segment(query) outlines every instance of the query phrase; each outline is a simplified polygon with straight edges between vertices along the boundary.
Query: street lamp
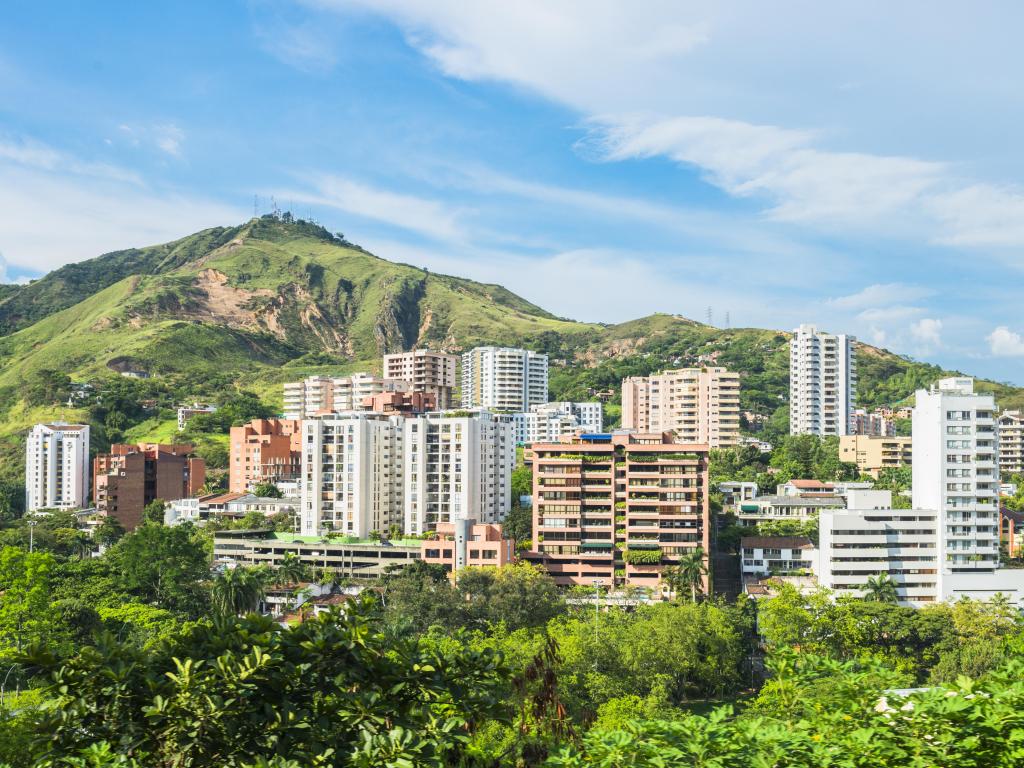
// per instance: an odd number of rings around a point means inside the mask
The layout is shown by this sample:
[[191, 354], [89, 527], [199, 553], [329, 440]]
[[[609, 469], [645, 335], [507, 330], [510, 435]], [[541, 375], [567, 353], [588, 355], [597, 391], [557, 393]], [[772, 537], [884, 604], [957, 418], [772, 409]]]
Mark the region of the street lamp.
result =
[[30, 528], [30, 554], [34, 552], [34, 529], [37, 524], [39, 520], [31, 519], [27, 522]]

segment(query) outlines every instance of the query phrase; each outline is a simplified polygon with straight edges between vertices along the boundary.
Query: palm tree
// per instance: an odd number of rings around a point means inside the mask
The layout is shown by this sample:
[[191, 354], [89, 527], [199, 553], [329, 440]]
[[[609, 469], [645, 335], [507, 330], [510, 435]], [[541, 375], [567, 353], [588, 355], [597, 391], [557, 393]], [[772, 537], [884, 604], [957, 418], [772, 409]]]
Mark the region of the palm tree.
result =
[[298, 557], [295, 553], [290, 552], [285, 554], [276, 569], [276, 576], [279, 583], [290, 584], [294, 584], [303, 580], [307, 574], [307, 567]]
[[254, 568], [237, 567], [220, 574], [215, 580], [212, 587], [212, 597], [213, 603], [218, 612], [225, 616], [238, 615], [256, 611], [266, 592], [266, 581], [265, 574]]
[[688, 587], [691, 592], [691, 598], [693, 602], [697, 601], [698, 592], [703, 592], [703, 577], [707, 572], [703, 549], [698, 547], [681, 558], [678, 565], [665, 568], [662, 573], [662, 580], [673, 594], [677, 595]]
[[897, 585], [886, 572], [881, 574], [874, 576], [868, 578], [863, 589], [863, 600], [870, 602], [893, 603], [898, 603]]

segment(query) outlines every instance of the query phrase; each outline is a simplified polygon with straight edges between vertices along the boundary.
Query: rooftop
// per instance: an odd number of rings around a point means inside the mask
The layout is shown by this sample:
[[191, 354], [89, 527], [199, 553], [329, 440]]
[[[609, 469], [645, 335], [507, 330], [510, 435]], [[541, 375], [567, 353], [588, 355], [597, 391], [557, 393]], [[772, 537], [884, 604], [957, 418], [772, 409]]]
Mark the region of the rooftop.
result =
[[798, 536], [786, 536], [772, 537], [742, 537], [740, 544], [742, 548], [762, 548], [813, 549], [815, 545], [808, 537]]

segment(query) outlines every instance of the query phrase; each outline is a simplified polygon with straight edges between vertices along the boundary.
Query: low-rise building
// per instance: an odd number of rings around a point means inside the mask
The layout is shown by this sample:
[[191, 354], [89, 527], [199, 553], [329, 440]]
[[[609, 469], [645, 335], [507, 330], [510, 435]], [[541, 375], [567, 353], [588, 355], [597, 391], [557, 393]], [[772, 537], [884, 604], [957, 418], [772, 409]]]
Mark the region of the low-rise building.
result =
[[223, 494], [210, 494], [198, 497], [173, 500], [168, 502], [165, 508], [164, 519], [165, 525], [171, 526], [186, 522], [202, 525], [211, 518], [227, 518], [240, 519], [252, 512], [258, 512], [269, 518], [283, 513], [295, 518], [297, 527], [297, 517], [299, 502], [298, 497], [284, 497], [280, 498], [260, 497], [250, 493], [229, 493]]
[[865, 498], [857, 491], [850, 494], [850, 509], [822, 510], [819, 519], [819, 553], [818, 576], [820, 584], [832, 590], [838, 595], [862, 596], [869, 579], [886, 573], [895, 583], [899, 601], [914, 605], [934, 602], [942, 598], [938, 584], [939, 555], [938, 548], [938, 514], [935, 510], [892, 509], [891, 504], [877, 505], [874, 498]]
[[332, 538], [250, 530], [227, 530], [214, 533], [214, 557], [217, 562], [227, 565], [255, 566], [262, 565], [277, 567], [287, 554], [292, 554], [309, 567], [328, 570], [343, 578], [372, 580], [380, 578], [392, 572], [395, 566], [405, 566], [421, 557], [421, 540], [396, 539], [385, 541], [341, 536]]
[[178, 407], [177, 412], [178, 431], [184, 430], [189, 420], [196, 415], [209, 414], [213, 413], [217, 411], [217, 405], [198, 403]]
[[141, 522], [145, 506], [157, 499], [176, 499], [196, 495], [205, 482], [205, 461], [193, 454], [193, 446], [188, 444], [169, 445], [144, 443], [136, 445], [113, 444], [109, 453], [97, 455], [94, 460], [94, 503], [99, 515], [113, 517], [128, 531], [134, 530]]
[[758, 483], [749, 481], [728, 481], [719, 483], [719, 490], [723, 496], [722, 504], [724, 509], [730, 509], [735, 511], [740, 503], [751, 501], [758, 496]]
[[845, 499], [837, 495], [824, 495], [816, 497], [781, 495], [766, 495], [738, 503], [737, 518], [742, 525], [754, 526], [767, 522], [785, 521], [802, 522], [810, 522], [817, 518], [822, 511], [828, 509], [845, 508]]
[[912, 437], [881, 437], [858, 434], [839, 437], [839, 457], [841, 461], [855, 463], [859, 471], [877, 478], [883, 470], [912, 465]]
[[740, 543], [742, 559], [741, 571], [745, 581], [752, 577], [796, 575], [803, 576], [816, 574], [818, 566], [818, 553], [815, 545], [810, 538], [803, 536], [780, 536], [778, 537], [742, 537]]
[[515, 557], [515, 542], [503, 536], [502, 527], [497, 524], [479, 524], [470, 519], [446, 523], [439, 523], [432, 538], [423, 540], [421, 547], [421, 559], [425, 562], [443, 565], [453, 578], [459, 569], [469, 566], [484, 567], [499, 567], [511, 563]]
[[274, 418], [270, 419], [257, 419], [230, 429], [229, 460], [229, 489], [236, 493], [245, 493], [262, 483], [271, 483], [277, 485], [298, 480], [301, 468], [301, 421]]
[[434, 394], [420, 391], [404, 392], [395, 391], [378, 393], [365, 398], [361, 404], [361, 410], [389, 415], [416, 415], [436, 410], [436, 398]]

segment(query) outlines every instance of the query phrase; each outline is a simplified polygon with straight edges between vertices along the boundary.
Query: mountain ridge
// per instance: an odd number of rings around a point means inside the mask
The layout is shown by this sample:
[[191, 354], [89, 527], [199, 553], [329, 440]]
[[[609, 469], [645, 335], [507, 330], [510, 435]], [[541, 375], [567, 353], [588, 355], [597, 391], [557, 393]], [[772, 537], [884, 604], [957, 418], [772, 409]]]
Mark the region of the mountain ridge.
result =
[[[44, 371], [62, 371], [77, 381], [91, 381], [130, 371], [176, 379], [183, 396], [213, 396], [204, 383], [228, 380], [265, 393], [275, 403], [280, 381], [314, 371], [365, 368], [378, 370], [382, 354], [424, 345], [456, 352], [478, 344], [525, 345], [552, 357], [552, 397], [578, 399], [611, 389], [613, 407], [619, 382], [624, 375], [643, 375], [671, 365], [723, 364], [743, 374], [743, 407], [781, 422], [788, 393], [788, 332], [753, 328], [718, 329], [677, 315], [655, 314], [616, 324], [587, 323], [561, 318], [506, 289], [381, 258], [318, 225], [285, 217], [263, 216], [233, 227], [215, 227], [163, 244], [112, 252], [75, 265], [68, 265], [0, 297], [0, 436], [15, 426], [8, 417], [19, 398], [19, 384]], [[947, 371], [862, 343], [859, 401], [866, 406], [898, 402]], [[981, 379], [979, 388], [995, 391], [1005, 405], [1024, 405], [1023, 389]]]

